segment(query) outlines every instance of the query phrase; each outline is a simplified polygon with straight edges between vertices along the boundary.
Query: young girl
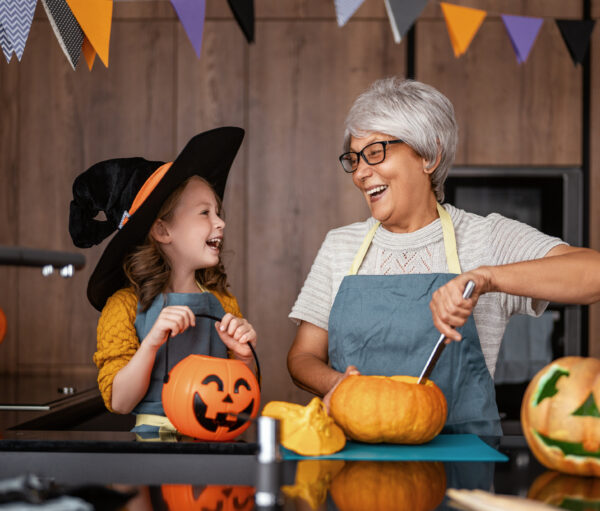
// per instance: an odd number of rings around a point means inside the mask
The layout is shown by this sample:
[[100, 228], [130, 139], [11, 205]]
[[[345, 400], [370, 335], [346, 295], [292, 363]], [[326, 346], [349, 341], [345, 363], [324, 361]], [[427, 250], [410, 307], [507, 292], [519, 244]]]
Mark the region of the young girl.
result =
[[[99, 370], [98, 382], [106, 407], [113, 412], [137, 414], [135, 432], [144, 433], [173, 429], [162, 409], [161, 396], [165, 365], [164, 344], [170, 335], [168, 369], [191, 353], [222, 357], [233, 356], [253, 368], [253, 357], [248, 343], [256, 344], [256, 334], [251, 324], [241, 317], [236, 299], [227, 290], [227, 279], [220, 256], [225, 223], [221, 217], [221, 204], [228, 172], [243, 138], [243, 130], [236, 128], [219, 128], [194, 137], [173, 163], [150, 162], [141, 158], [127, 158], [100, 162], [79, 176], [74, 182], [70, 216], [70, 232], [76, 246], [88, 247], [99, 242], [117, 227], [119, 231], [108, 244], [89, 281], [88, 294], [91, 303], [102, 312], [97, 329], [98, 349], [93, 358]], [[223, 318], [212, 326], [212, 320], [195, 316], [206, 314]], [[101, 209], [108, 219], [104, 222], [93, 219]]]

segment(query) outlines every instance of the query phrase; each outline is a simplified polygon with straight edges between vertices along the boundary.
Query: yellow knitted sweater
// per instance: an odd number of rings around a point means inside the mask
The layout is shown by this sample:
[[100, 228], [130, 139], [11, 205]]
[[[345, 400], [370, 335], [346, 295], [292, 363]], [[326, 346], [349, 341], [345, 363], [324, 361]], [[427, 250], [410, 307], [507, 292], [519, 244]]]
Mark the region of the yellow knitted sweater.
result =
[[[112, 386], [114, 377], [131, 359], [140, 345], [134, 325], [136, 317], [138, 299], [133, 288], [124, 288], [113, 294], [107, 301], [102, 311], [97, 328], [97, 350], [92, 359], [99, 369], [98, 378], [99, 388], [106, 406], [111, 412]], [[211, 291], [220, 302], [225, 311], [239, 317], [242, 317], [235, 297]]]

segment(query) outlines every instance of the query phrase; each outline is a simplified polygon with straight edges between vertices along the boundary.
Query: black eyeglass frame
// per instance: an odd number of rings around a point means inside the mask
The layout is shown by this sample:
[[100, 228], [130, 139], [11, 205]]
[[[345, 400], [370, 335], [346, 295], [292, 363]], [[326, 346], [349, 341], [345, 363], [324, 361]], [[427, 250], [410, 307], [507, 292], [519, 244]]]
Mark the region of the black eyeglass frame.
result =
[[[386, 147], [391, 144], [404, 143], [404, 141], [400, 139], [395, 140], [381, 141], [376, 141], [371, 143], [367, 145], [359, 152], [352, 151], [346, 152], [339, 156], [339, 160], [345, 173], [352, 174], [357, 170], [361, 156], [367, 165], [375, 165], [381, 163], [385, 160], [386, 156]], [[383, 148], [383, 156], [381, 160], [376, 162], [369, 162], [365, 154], [365, 150], [376, 144], [381, 144]], [[351, 154], [357, 155], [357, 161], [355, 169], [348, 170], [344, 167], [343, 158]]]

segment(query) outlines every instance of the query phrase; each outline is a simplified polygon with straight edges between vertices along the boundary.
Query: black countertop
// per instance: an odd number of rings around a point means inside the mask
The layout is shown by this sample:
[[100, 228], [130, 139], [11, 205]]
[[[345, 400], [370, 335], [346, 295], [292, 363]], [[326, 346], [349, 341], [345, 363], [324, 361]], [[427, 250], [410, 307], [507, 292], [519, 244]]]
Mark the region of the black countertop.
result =
[[[15, 412], [0, 411], [0, 482], [32, 474], [70, 494], [90, 488], [98, 500], [96, 509], [126, 509], [121, 506], [110, 507], [109, 502], [116, 502], [113, 495], [100, 491], [135, 493], [125, 508], [132, 511], [195, 509], [253, 509], [256, 495], [265, 495], [264, 489], [280, 488], [280, 504], [273, 506], [256, 506], [257, 509], [324, 509], [345, 511], [351, 509], [450, 509], [443, 495], [446, 488], [482, 489], [503, 494], [526, 496], [534, 482], [547, 472], [532, 455], [523, 437], [518, 434], [484, 439], [510, 459], [506, 462], [354, 462], [310, 460], [288, 461], [265, 465], [259, 463], [257, 457], [256, 430], [254, 425], [242, 436], [241, 441], [229, 443], [211, 443], [163, 437], [162, 441], [142, 441], [129, 431], [131, 418], [107, 413], [97, 393], [81, 393], [47, 412], [31, 412], [18, 424], [6, 420]], [[340, 499], [340, 487], [352, 495], [349, 499]], [[364, 489], [354, 497], [357, 488]]]
[[[132, 433], [113, 431], [44, 431], [8, 430], [3, 432], [0, 441], [0, 481], [26, 474], [33, 474], [69, 489], [90, 485], [114, 489], [135, 490], [137, 495], [132, 502], [144, 501], [129, 509], [188, 509], [184, 506], [168, 507], [164, 494], [173, 495], [172, 485], [177, 485], [176, 492], [193, 496], [198, 506], [190, 509], [212, 509], [202, 503], [202, 495], [208, 496], [217, 491], [234, 490], [242, 497], [260, 487], [264, 472], [256, 457], [257, 445], [253, 442], [239, 442], [220, 444], [191, 441], [140, 442]], [[287, 490], [279, 507], [287, 509], [311, 509], [311, 502], [315, 509], [343, 509], [327, 491], [329, 482], [344, 468], [344, 474], [354, 472], [358, 463], [365, 473], [362, 477], [379, 485], [377, 492], [388, 492], [397, 499], [398, 474], [415, 474], [432, 466], [437, 472], [436, 484], [448, 488], [477, 488], [498, 493], [526, 496], [533, 482], [546, 470], [534, 459], [522, 436], [505, 436], [498, 439], [485, 439], [510, 458], [508, 462], [337, 462], [320, 463], [314, 460], [281, 462], [270, 466], [268, 478]], [[297, 473], [308, 470], [316, 475], [310, 492], [311, 483], [296, 480]], [[410, 488], [415, 503], [420, 502], [418, 492], [431, 492], [430, 485], [423, 488]], [[444, 501], [434, 509], [450, 509]], [[404, 505], [389, 509], [405, 509]]]

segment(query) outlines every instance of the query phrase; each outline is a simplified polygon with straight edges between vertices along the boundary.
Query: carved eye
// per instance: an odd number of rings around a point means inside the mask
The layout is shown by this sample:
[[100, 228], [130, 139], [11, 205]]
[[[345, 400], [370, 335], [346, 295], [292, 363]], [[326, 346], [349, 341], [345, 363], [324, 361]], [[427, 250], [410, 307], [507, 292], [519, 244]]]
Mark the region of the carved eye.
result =
[[239, 391], [239, 387], [242, 386], [246, 388], [246, 389], [250, 391], [251, 390], [250, 386], [246, 380], [242, 378], [238, 378], [240, 379], [237, 379], [234, 385], [234, 393], [238, 393]]
[[[204, 378], [204, 379], [201, 384], [207, 385], [212, 382], [216, 382], [218, 387], [218, 390], [222, 392], [224, 390], [224, 386], [222, 380], [216, 375], [212, 374]], [[237, 391], [237, 381], [236, 383], [236, 393]]]

